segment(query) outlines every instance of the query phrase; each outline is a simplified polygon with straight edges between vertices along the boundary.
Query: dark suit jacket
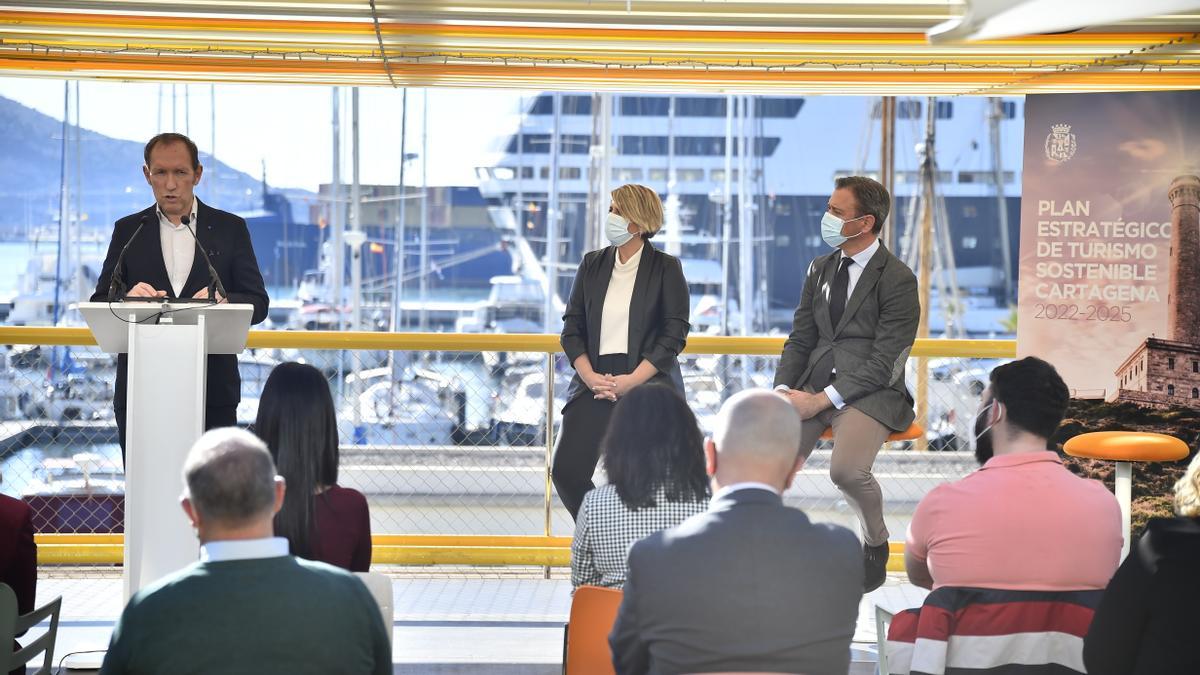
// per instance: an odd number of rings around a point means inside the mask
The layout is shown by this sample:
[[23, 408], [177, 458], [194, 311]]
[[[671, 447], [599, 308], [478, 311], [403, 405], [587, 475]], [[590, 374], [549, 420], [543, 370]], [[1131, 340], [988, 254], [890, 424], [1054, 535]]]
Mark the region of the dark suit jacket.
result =
[[708, 511], [692, 517], [676, 527], [649, 536], [632, 546], [623, 601], [609, 639], [617, 674], [662, 674], [734, 671], [804, 673], [808, 675], [845, 674], [849, 666], [851, 642], [862, 592], [863, 566], [861, 548], [855, 535], [841, 526], [811, 523], [802, 511], [784, 506], [778, 494], [749, 487], [716, 499]]
[[[629, 314], [629, 372], [633, 371], [644, 358], [659, 371], [650, 381], [669, 384], [683, 394], [683, 381], [677, 358], [684, 347], [689, 329], [690, 299], [680, 260], [643, 243]], [[593, 366], [598, 360], [602, 312], [615, 261], [616, 247], [611, 246], [586, 254], [578, 269], [566, 310], [560, 342], [572, 366], [580, 355], [587, 354]], [[567, 404], [589, 391], [577, 373], [568, 386]]]
[[[209, 256], [228, 294], [228, 302], [252, 304], [254, 308], [252, 323], [257, 324], [266, 319], [269, 301], [244, 219], [198, 202], [196, 235]], [[160, 228], [155, 206], [128, 216], [117, 221], [92, 302], [106, 302], [117, 257], [144, 217], [148, 220], [123, 259], [122, 279], [128, 289], [140, 282], [146, 282], [156, 289], [166, 291], [169, 299], [175, 297], [162, 255]], [[206, 405], [211, 406], [236, 405], [240, 400], [240, 379], [235, 355], [210, 355], [208, 359]], [[190, 274], [179, 297], [189, 298], [209, 284], [209, 272], [201, 253], [197, 247]], [[127, 356], [121, 353], [118, 358], [118, 368], [113, 406], [123, 409], [126, 404]]]
[[1155, 518], [1149, 522], [1145, 531], [1115, 574], [1103, 596], [1085, 640], [1083, 656], [1088, 673], [1094, 675], [1147, 675], [1165, 673], [1200, 673], [1200, 653], [1196, 648], [1195, 611], [1200, 604], [1200, 518]]
[[34, 610], [37, 580], [36, 568], [37, 558], [37, 549], [34, 539], [34, 530], [32, 522], [32, 510], [24, 501], [0, 494], [0, 582], [7, 584], [13, 589], [18, 601], [18, 612], [24, 614]]
[[881, 244], [868, 263], [849, 298], [838, 326], [831, 325], [829, 298], [840, 257], [838, 250], [815, 259], [809, 266], [799, 305], [794, 315], [793, 327], [783, 351], [773, 384], [800, 390], [819, 375], [821, 382], [836, 367], [835, 388], [845, 402], [895, 431], [905, 430], [914, 420], [912, 401], [904, 382], [905, 364], [915, 339], [921, 311], [917, 290], [917, 281], [912, 271]]

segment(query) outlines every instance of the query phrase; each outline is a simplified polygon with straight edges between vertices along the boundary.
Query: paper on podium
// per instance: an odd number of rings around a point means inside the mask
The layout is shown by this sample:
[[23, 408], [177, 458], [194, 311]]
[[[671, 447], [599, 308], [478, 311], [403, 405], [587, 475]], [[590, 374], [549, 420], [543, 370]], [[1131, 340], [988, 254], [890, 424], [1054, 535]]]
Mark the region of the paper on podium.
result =
[[136, 323], [155, 324], [195, 325], [202, 314], [205, 318], [207, 354], [237, 354], [245, 350], [253, 308], [250, 304], [178, 302], [84, 302], [77, 306], [103, 352], [112, 354], [128, 353], [128, 345], [130, 316]]

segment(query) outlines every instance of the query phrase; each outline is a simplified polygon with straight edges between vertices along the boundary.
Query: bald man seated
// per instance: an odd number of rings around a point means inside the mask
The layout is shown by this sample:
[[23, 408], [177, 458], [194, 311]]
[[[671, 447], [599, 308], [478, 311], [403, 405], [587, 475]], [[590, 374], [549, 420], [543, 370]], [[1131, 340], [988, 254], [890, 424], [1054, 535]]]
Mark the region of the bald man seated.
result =
[[748, 390], [729, 398], [721, 409], [713, 436], [705, 442], [706, 463], [714, 494], [709, 509], [674, 528], [649, 536], [631, 547], [624, 597], [610, 640], [615, 668], [618, 674], [730, 672], [775, 673], [847, 673], [851, 642], [862, 592], [863, 559], [857, 537], [844, 527], [812, 523], [802, 511], [784, 505], [781, 496], [805, 461], [798, 448], [802, 421], [785, 396], [768, 390]]

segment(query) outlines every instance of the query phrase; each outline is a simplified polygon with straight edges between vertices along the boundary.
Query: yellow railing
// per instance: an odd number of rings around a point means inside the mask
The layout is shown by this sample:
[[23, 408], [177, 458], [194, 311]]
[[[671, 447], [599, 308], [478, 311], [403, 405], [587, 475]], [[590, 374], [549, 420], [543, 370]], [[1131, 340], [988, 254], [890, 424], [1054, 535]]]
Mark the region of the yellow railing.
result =
[[[466, 352], [500, 351], [554, 353], [562, 351], [557, 335], [541, 334], [392, 333], [359, 331], [283, 331], [251, 330], [247, 344], [248, 348], [299, 348], [322, 349]], [[918, 339], [912, 352], [912, 357], [1013, 358], [1016, 354], [1016, 341], [1006, 340]], [[724, 354], [779, 355], [785, 341], [784, 337], [691, 336], [684, 353], [699, 354]], [[97, 344], [87, 328], [32, 327], [0, 327], [0, 344], [54, 345], [85, 346]]]
[[[380, 564], [521, 565], [555, 567], [570, 565], [570, 538], [549, 536], [549, 474], [551, 434], [547, 434], [546, 481], [546, 530], [543, 536], [505, 536], [377, 535], [373, 537], [373, 561]], [[250, 331], [248, 348], [291, 348], [365, 350], [466, 352], [499, 351], [554, 354], [561, 351], [558, 335], [528, 334], [391, 333], [350, 331]], [[123, 558], [123, 534], [37, 534], [39, 564], [119, 564]], [[911, 355], [916, 358], [1014, 358], [1017, 352], [1014, 340], [977, 340], [917, 339]], [[686, 354], [716, 354], [779, 355], [784, 345], [785, 337], [692, 336], [688, 341]], [[87, 346], [97, 344], [87, 328], [27, 327], [0, 327], [0, 344]], [[893, 543], [889, 570], [903, 570], [902, 544]]]

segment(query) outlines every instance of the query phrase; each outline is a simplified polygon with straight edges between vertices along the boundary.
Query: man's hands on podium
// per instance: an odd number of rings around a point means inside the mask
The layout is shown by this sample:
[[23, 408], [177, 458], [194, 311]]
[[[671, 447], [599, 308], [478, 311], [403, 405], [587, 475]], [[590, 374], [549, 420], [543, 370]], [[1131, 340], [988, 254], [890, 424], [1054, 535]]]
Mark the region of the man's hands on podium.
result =
[[161, 297], [165, 298], [167, 294], [165, 291], [156, 290], [152, 286], [145, 282], [139, 282], [126, 293], [126, 296], [139, 297]]
[[780, 389], [779, 393], [787, 397], [800, 416], [802, 420], [809, 420], [833, 405], [827, 394], [823, 391], [814, 394], [799, 390], [791, 389]]
[[[209, 297], [208, 292], [208, 288], [204, 287], [198, 291], [193, 296], [193, 298], [198, 299], [206, 299]], [[226, 298], [222, 296], [219, 292], [216, 292], [217, 304], [221, 303], [226, 302]]]

